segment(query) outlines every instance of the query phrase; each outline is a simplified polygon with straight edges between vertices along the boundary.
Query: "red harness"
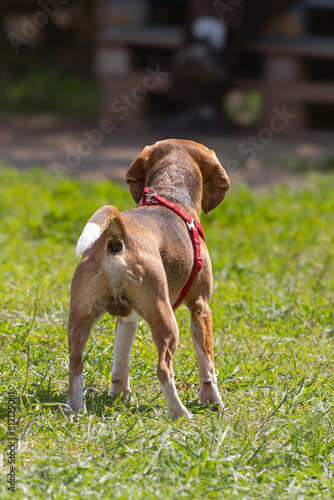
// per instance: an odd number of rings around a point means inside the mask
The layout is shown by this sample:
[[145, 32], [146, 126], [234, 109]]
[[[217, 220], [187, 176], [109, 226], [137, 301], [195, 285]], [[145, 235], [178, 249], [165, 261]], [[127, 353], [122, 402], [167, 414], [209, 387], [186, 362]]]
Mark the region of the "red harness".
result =
[[164, 206], [175, 212], [180, 217], [184, 220], [189, 231], [193, 246], [194, 252], [194, 262], [192, 271], [187, 283], [183, 289], [179, 298], [173, 307], [174, 311], [179, 306], [191, 285], [195, 277], [196, 273], [200, 271], [203, 265], [203, 260], [200, 256], [200, 244], [199, 233], [205, 242], [204, 230], [200, 223], [193, 219], [185, 212], [175, 205], [174, 203], [170, 202], [157, 194], [152, 188], [146, 187], [143, 192], [143, 196], [139, 206], [148, 205], [146, 206], [155, 205]]

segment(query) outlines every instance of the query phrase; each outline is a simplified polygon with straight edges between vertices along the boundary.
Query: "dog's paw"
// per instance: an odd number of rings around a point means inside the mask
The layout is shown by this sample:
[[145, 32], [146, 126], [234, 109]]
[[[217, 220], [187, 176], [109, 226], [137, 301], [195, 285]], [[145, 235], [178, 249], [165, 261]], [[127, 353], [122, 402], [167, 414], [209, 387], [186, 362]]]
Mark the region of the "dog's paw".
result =
[[119, 397], [121, 395], [123, 399], [128, 401], [130, 397], [131, 393], [131, 389], [126, 389], [122, 390], [121, 388], [116, 387], [113, 385], [108, 393], [111, 398], [115, 399]]
[[222, 404], [222, 399], [215, 384], [211, 382], [210, 384], [206, 384], [204, 383], [200, 390], [199, 395], [199, 400], [201, 404], [210, 404], [215, 403]]
[[68, 400], [65, 407], [64, 412], [66, 415], [70, 415], [72, 413], [77, 413], [81, 410], [85, 412], [83, 400], [80, 404], [80, 402], [72, 402]]
[[192, 420], [192, 416], [188, 411], [185, 406], [181, 405], [180, 407], [174, 408], [169, 408], [167, 411], [168, 416], [174, 421], [178, 420], [178, 419], [183, 417], [190, 421]]

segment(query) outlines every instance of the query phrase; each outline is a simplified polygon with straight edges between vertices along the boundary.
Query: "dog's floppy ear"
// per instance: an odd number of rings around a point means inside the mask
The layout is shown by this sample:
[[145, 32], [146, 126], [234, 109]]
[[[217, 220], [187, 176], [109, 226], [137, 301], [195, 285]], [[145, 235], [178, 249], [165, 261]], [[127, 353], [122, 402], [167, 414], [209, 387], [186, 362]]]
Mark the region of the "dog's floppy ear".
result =
[[131, 195], [135, 202], [138, 203], [141, 199], [148, 173], [151, 167], [149, 163], [149, 158], [152, 146], [146, 146], [140, 154], [131, 164], [126, 174], [126, 182], [128, 183]]
[[201, 153], [198, 163], [202, 173], [203, 179], [202, 209], [206, 214], [218, 206], [225, 198], [225, 193], [230, 189], [230, 182], [226, 172], [218, 160], [214, 151], [205, 148]]

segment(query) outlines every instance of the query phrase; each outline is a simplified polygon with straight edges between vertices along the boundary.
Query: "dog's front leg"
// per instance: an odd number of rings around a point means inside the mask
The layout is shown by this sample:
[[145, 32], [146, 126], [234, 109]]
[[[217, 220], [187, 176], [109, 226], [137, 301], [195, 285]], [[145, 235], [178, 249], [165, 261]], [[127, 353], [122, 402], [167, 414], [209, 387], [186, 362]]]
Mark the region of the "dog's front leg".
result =
[[183, 416], [190, 420], [191, 416], [179, 399], [175, 385], [174, 378], [172, 361], [177, 348], [179, 334], [177, 325], [173, 311], [168, 300], [160, 305], [159, 309], [150, 314], [147, 320], [151, 329], [153, 338], [158, 350], [158, 364], [157, 373], [160, 383], [161, 390], [165, 398], [167, 407], [167, 414], [175, 420]]
[[200, 299], [190, 305], [191, 315], [191, 333], [195, 351], [197, 355], [199, 366], [199, 372], [200, 386], [199, 399], [202, 404], [213, 403], [221, 403], [222, 399], [218, 391], [216, 376], [214, 368], [212, 342], [212, 325], [211, 310], [206, 300]]
[[122, 393], [124, 398], [127, 400], [131, 392], [129, 381], [130, 361], [131, 351], [134, 338], [136, 333], [138, 322], [138, 316], [133, 310], [128, 317], [122, 318], [118, 318], [115, 332], [113, 360], [111, 389], [109, 393], [110, 396], [115, 397]]

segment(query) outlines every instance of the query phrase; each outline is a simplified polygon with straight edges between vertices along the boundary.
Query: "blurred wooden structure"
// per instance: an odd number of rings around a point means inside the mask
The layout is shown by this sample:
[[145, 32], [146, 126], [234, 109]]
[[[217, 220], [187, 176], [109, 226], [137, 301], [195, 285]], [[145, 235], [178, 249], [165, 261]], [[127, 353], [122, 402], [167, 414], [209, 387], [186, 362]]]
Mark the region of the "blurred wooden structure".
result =
[[[289, 132], [307, 128], [334, 129], [334, 2], [330, 0], [302, 0], [296, 7], [273, 20], [258, 38], [245, 41], [242, 49], [240, 71], [234, 83], [236, 89], [257, 90], [263, 95], [264, 108], [261, 122], [265, 125], [272, 114], [272, 109], [287, 106], [290, 112], [296, 114], [296, 118], [289, 128]], [[99, 0], [97, 14], [101, 25], [96, 56], [96, 68], [101, 87], [101, 113], [105, 115], [112, 114], [110, 106], [124, 94], [130, 94], [133, 88], [142, 85], [147, 65], [154, 69], [158, 64], [161, 70], [169, 71], [174, 52], [181, 47], [184, 34], [184, 15], [187, 1], [176, 0], [149, 2], [145, 0]], [[125, 123], [126, 127], [144, 125], [147, 102], [130, 110], [133, 118]], [[148, 19], [154, 3], [156, 9], [164, 3], [165, 13], [168, 9], [181, 12], [179, 18], [161, 22], [159, 14]], [[168, 93], [168, 78], [148, 93]]]
[[296, 117], [289, 126], [289, 134], [293, 129], [300, 130], [308, 128], [327, 129], [334, 129], [334, 2], [330, 0], [304, 0], [292, 10], [284, 13], [267, 26], [263, 35], [248, 41], [244, 47], [244, 56], [253, 57], [261, 57], [261, 69], [256, 76], [238, 78], [235, 84], [238, 88], [258, 90], [262, 94], [264, 101], [263, 123], [267, 123], [272, 115], [272, 109], [286, 106]]
[[96, 26], [94, 16], [94, 7], [91, 0], [73, 0], [63, 3], [56, 0], [14, 0], [0, 0], [0, 74], [12, 75], [21, 77], [30, 72], [54, 70], [67, 75], [77, 75], [88, 79], [92, 74], [96, 35]]
[[[119, 109], [122, 104], [122, 96], [131, 95], [136, 88], [143, 87], [148, 67], [153, 71], [157, 68], [164, 73], [169, 72], [173, 55], [177, 49], [181, 47], [183, 38], [183, 18], [182, 11], [185, 12], [187, 2], [183, 0], [170, 0], [166, 2], [159, 0], [152, 1], [142, 0], [98, 0], [97, 7], [97, 18], [100, 25], [100, 30], [96, 55], [96, 69], [100, 84], [100, 109], [103, 116], [115, 117], [114, 109]], [[147, 113], [147, 99], [144, 103], [136, 102], [130, 108], [132, 120], [118, 121], [118, 127], [127, 129], [145, 126], [145, 120]], [[163, 94], [168, 93], [169, 83], [168, 78], [164, 78], [154, 89], [147, 90], [150, 95], [158, 93]], [[175, 6], [180, 15], [169, 16], [167, 10], [175, 12]], [[132, 14], [135, 7], [137, 15]]]

